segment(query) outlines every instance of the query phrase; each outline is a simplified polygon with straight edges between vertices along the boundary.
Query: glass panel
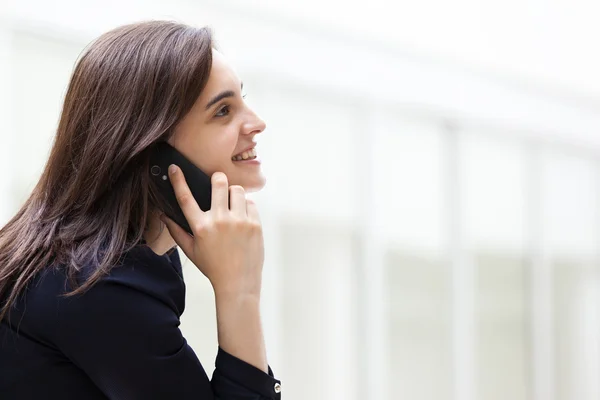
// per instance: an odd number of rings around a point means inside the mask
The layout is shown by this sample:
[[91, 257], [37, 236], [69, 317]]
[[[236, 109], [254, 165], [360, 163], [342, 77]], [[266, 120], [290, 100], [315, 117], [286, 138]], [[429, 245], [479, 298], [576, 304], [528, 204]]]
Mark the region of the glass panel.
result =
[[477, 336], [476, 350], [478, 378], [477, 399], [486, 400], [527, 400], [531, 398], [530, 353], [529, 309], [528, 270], [527, 265], [522, 258], [505, 254], [481, 253], [475, 258], [477, 282], [476, 304]]
[[460, 136], [461, 140], [459, 149], [460, 163], [462, 209], [464, 214], [465, 233], [467, 244], [472, 248], [490, 248], [521, 252], [526, 246], [526, 209], [527, 177], [525, 164], [526, 160], [525, 149], [517, 142], [475, 133], [467, 132]]
[[356, 400], [359, 387], [358, 347], [359, 299], [357, 299], [358, 239], [354, 232], [330, 225], [301, 223], [290, 220], [281, 225], [281, 258], [283, 290], [281, 323], [283, 335], [282, 342], [284, 357], [284, 374], [289, 400], [319, 399], [343, 399]]
[[446, 206], [444, 192], [444, 144], [438, 125], [432, 122], [406, 119], [383, 113], [377, 113], [373, 119], [373, 144], [376, 157], [374, 161], [373, 187], [374, 209], [370, 210], [382, 236], [402, 246], [429, 253], [433, 251], [438, 254], [444, 251], [444, 212]]
[[432, 399], [452, 399], [452, 382], [451, 278], [447, 263], [441, 261], [445, 250], [445, 184], [444, 179], [445, 151], [439, 125], [433, 121], [406, 118], [378, 110], [372, 116], [371, 123], [373, 152], [376, 156], [373, 167], [373, 209], [369, 211], [378, 236], [383, 242], [378, 245], [387, 252], [383, 256], [384, 267], [384, 291], [387, 297], [386, 332], [389, 364], [387, 393], [393, 398]]
[[544, 227], [547, 248], [551, 261], [553, 289], [554, 369], [556, 400], [582, 399], [587, 400], [597, 399], [599, 395], [598, 383], [600, 354], [599, 343], [600, 324], [598, 310], [599, 305], [598, 266], [597, 262], [599, 233], [599, 189], [597, 164], [593, 160], [574, 153], [552, 149], [544, 153], [543, 175]]
[[599, 304], [597, 296], [599, 288], [598, 269], [598, 263], [562, 258], [553, 263], [554, 303], [555, 375], [556, 400], [569, 400], [574, 399], [593, 400], [598, 398], [598, 364], [600, 360], [599, 345], [600, 340], [598, 323], [599, 313]]
[[544, 154], [542, 176], [543, 215], [544, 227], [548, 249], [552, 254], [560, 256], [564, 255], [570, 258], [577, 258], [594, 256], [598, 248], [600, 221], [598, 208], [599, 202], [597, 165], [592, 160], [565, 152], [549, 151]]
[[443, 400], [453, 398], [452, 367], [451, 312], [451, 283], [450, 270], [446, 264], [438, 259], [409, 253], [396, 249], [388, 252], [386, 259], [386, 280], [389, 284], [390, 363], [391, 367], [389, 393], [393, 399]]
[[475, 398], [483, 400], [510, 399], [530, 399], [531, 393], [530, 358], [531, 354], [529, 306], [529, 270], [524, 257], [527, 240], [526, 154], [520, 143], [500, 137], [495, 137], [474, 132], [465, 132], [460, 135], [459, 157], [460, 169], [461, 209], [464, 214], [465, 246], [473, 256], [475, 280], [474, 310], [475, 342]]
[[354, 108], [340, 103], [338, 99], [325, 97], [318, 92], [309, 93], [290, 87], [282, 86], [269, 93], [267, 100], [269, 105], [268, 114], [263, 115], [268, 127], [263, 136], [257, 139], [265, 144], [260, 149], [263, 155], [265, 172], [268, 177], [267, 190], [282, 211], [297, 215], [315, 216], [330, 220], [353, 221], [357, 218], [360, 187], [357, 183], [357, 171], [361, 163], [357, 140], [357, 132]]

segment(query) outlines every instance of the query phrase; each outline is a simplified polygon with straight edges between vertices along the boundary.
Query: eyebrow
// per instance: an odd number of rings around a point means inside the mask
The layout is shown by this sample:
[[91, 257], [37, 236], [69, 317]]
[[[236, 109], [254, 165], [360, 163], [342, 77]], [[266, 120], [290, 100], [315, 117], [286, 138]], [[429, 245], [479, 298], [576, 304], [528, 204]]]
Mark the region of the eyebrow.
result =
[[[206, 106], [205, 109], [206, 110], [210, 109], [212, 106], [225, 98], [232, 97], [235, 95], [233, 91], [223, 91], [211, 99]], [[243, 81], [241, 84], [241, 88], [243, 91]]]

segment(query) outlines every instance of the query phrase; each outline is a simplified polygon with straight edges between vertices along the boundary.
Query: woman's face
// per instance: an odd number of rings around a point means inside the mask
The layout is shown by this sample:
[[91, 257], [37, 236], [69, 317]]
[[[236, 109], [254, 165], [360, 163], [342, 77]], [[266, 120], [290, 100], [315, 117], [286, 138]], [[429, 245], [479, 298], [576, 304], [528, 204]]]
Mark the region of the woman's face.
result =
[[266, 125], [246, 104], [242, 96], [242, 83], [232, 67], [219, 51], [213, 50], [213, 59], [211, 72], [206, 86], [190, 111], [177, 126], [173, 135], [168, 142], [209, 176], [218, 171], [226, 173], [230, 185], [242, 185], [248, 192], [260, 190], [265, 184], [265, 178], [262, 172], [259, 158], [255, 158], [255, 150], [246, 151], [255, 147], [255, 136], [263, 131]]

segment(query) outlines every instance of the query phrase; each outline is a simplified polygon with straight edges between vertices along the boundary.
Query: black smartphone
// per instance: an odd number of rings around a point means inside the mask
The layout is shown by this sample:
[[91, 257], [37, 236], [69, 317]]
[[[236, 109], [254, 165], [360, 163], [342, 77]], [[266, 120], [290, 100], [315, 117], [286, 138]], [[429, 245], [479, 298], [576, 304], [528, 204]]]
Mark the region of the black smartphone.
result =
[[165, 142], [160, 142], [155, 145], [151, 152], [149, 165], [151, 178], [155, 181], [158, 188], [162, 211], [191, 235], [193, 234], [189, 225], [177, 201], [173, 187], [169, 179], [168, 172], [168, 168], [171, 164], [175, 164], [180, 168], [184, 175], [187, 183], [193, 196], [202, 210], [206, 211], [210, 210], [212, 193], [210, 177], [173, 147]]

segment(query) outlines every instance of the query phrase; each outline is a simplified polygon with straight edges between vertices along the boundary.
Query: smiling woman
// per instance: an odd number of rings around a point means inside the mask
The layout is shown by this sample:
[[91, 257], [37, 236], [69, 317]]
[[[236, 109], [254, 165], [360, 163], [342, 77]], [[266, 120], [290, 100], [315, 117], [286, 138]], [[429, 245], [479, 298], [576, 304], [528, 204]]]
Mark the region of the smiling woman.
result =
[[[255, 149], [255, 136], [265, 130], [265, 124], [245, 103], [240, 79], [222, 54], [213, 48], [211, 31], [168, 21], [151, 21], [119, 27], [99, 37], [85, 50], [73, 72], [50, 157], [39, 181], [26, 203], [0, 232], [0, 397], [10, 399], [51, 398], [84, 399], [279, 399], [281, 388], [268, 364], [260, 319], [260, 294], [264, 255], [262, 230], [256, 206], [244, 193], [261, 189], [266, 184]], [[178, 328], [186, 300], [178, 246], [209, 280], [215, 292], [219, 345], [215, 371], [211, 380]], [[150, 178], [149, 157], [157, 143], [167, 142], [213, 179], [211, 210], [200, 211], [179, 168], [172, 166], [169, 177], [181, 207], [194, 233], [193, 238], [161, 213], [158, 189]]]
[[245, 103], [242, 93], [243, 85], [232, 66], [220, 52], [213, 50], [211, 74], [205, 87], [190, 111], [175, 129], [173, 136], [169, 139], [169, 143], [180, 149], [183, 154], [209, 175], [222, 170], [227, 176], [230, 184], [243, 186], [246, 191], [257, 191], [265, 185], [265, 178], [260, 167], [260, 159], [254, 159], [250, 164], [250, 150], [254, 155], [256, 143], [254, 137], [265, 130], [265, 124]]

